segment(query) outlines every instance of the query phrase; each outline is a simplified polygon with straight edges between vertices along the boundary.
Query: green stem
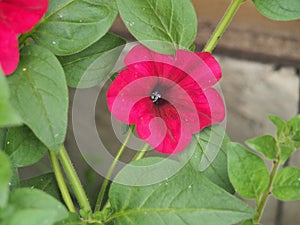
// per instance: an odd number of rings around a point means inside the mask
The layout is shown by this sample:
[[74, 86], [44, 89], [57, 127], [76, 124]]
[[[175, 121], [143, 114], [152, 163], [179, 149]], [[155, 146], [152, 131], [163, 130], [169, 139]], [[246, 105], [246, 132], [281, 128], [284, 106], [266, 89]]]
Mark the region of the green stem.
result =
[[[148, 149], [149, 149], [150, 145], [146, 143], [144, 143], [140, 150], [138, 152], [134, 157], [132, 161], [134, 161], [144, 158], [147, 153]], [[110, 206], [111, 206], [109, 201], [107, 201], [103, 208], [103, 210], [108, 209], [106, 208], [110, 208]]]
[[273, 165], [270, 176], [270, 180], [266, 191], [265, 191], [260, 199], [260, 200], [257, 205], [257, 212], [256, 216], [253, 220], [254, 224], [259, 223], [260, 220], [263, 212], [269, 195], [270, 195], [272, 186], [275, 178], [275, 176], [280, 165], [279, 160], [275, 160]]
[[242, 2], [246, 1], [244, 0], [232, 0], [232, 1], [226, 12], [211, 37], [202, 51], [205, 52], [209, 52], [211, 53], [214, 49], [219, 40], [222, 36], [230, 23], [233, 17], [237, 11]]
[[103, 182], [99, 193], [97, 199], [94, 211], [96, 211], [95, 212], [100, 210], [104, 196], [106, 192], [107, 187], [113, 171], [117, 163], [124, 151], [133, 132], [134, 126], [131, 126], [125, 139], [124, 142], [119, 150], [106, 175]]
[[86, 212], [91, 212], [91, 208], [87, 197], [85, 192], [82, 186], [78, 176], [74, 168], [67, 152], [64, 146], [62, 146], [60, 150], [59, 155], [61, 163], [70, 182], [71, 186], [74, 191], [75, 195], [77, 199], [81, 209], [82, 209]]
[[76, 210], [70, 195], [69, 191], [65, 182], [64, 178], [59, 162], [55, 153], [49, 150], [50, 159], [52, 164], [53, 169], [56, 179], [57, 183], [61, 193], [63, 199], [66, 205], [70, 212], [76, 212]]
[[145, 143], [144, 144], [138, 152], [134, 157], [132, 161], [136, 161], [140, 159], [144, 158], [147, 153], [150, 146], [149, 144]]

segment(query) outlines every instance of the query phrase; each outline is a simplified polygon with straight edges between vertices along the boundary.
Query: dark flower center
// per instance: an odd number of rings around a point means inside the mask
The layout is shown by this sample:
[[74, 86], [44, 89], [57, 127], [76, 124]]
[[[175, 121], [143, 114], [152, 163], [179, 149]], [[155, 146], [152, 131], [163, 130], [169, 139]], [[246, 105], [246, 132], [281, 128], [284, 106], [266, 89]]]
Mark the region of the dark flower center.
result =
[[153, 91], [150, 96], [151, 99], [154, 104], [158, 104], [159, 99], [163, 98], [161, 97], [163, 96], [159, 93], [161, 92], [155, 91]]

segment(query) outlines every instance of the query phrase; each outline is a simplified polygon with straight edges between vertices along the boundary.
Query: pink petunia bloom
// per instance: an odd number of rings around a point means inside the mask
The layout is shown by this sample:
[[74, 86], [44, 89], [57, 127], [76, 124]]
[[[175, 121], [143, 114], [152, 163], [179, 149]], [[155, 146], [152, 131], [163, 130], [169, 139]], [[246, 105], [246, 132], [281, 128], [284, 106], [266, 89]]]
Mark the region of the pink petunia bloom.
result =
[[212, 86], [217, 83], [221, 76], [221, 70], [219, 65], [212, 55], [206, 52], [195, 53], [183, 50], [177, 50], [175, 56], [165, 55], [154, 52], [139, 44], [131, 50], [125, 58], [125, 62], [126, 68], [121, 71], [111, 85], [107, 93], [108, 106], [112, 114], [119, 120], [127, 124], [136, 124], [136, 130], [139, 137], [148, 143], [158, 151], [163, 153], [172, 154], [180, 152], [186, 148], [192, 139], [192, 134], [196, 133], [208, 126], [221, 122], [225, 116], [225, 109], [222, 97]]
[[14, 72], [18, 64], [19, 58], [18, 39], [18, 35], [30, 31], [34, 25], [38, 23], [46, 11], [48, 7], [48, 0], [1, 0], [0, 3], [0, 64], [3, 71], [6, 76]]

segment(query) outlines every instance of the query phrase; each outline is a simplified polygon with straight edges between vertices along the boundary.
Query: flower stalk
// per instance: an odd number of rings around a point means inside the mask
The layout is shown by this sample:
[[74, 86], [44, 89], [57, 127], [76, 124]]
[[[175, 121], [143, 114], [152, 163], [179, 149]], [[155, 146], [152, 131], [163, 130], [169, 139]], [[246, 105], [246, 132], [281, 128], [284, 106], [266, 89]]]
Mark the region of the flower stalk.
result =
[[255, 224], [259, 223], [260, 220], [263, 212], [269, 195], [270, 195], [273, 183], [277, 172], [280, 164], [280, 160], [278, 159], [274, 161], [270, 176], [270, 180], [267, 188], [266, 191], [265, 191], [257, 204], [257, 213], [253, 221]]
[[70, 195], [69, 191], [65, 182], [64, 178], [59, 162], [55, 153], [49, 150], [50, 159], [52, 164], [53, 169], [56, 179], [57, 183], [61, 193], [63, 199], [67, 207], [70, 212], [76, 212], [76, 210]]
[[144, 143], [140, 150], [138, 152], [134, 157], [132, 161], [136, 161], [141, 159], [144, 158], [147, 153], [150, 146], [149, 144], [145, 143]]
[[101, 206], [103, 201], [104, 195], [105, 195], [108, 184], [114, 169], [118, 161], [122, 155], [128, 143], [133, 132], [134, 126], [130, 126], [130, 128], [126, 137], [123, 144], [122, 145], [112, 163], [105, 177], [101, 187], [97, 199], [94, 211], [100, 211]]
[[59, 152], [59, 157], [62, 165], [65, 171], [66, 175], [70, 182], [72, 189], [73, 189], [81, 209], [86, 212], [91, 212], [91, 208], [88, 199], [84, 190], [77, 174], [75, 170], [67, 152], [64, 146], [62, 146]]
[[219, 40], [222, 36], [226, 30], [232, 19], [236, 13], [239, 7], [245, 0], [232, 0], [231, 4], [230, 5], [224, 15], [222, 19], [219, 23], [214, 32], [210, 38], [206, 45], [202, 51], [205, 52], [212, 52], [216, 46]]

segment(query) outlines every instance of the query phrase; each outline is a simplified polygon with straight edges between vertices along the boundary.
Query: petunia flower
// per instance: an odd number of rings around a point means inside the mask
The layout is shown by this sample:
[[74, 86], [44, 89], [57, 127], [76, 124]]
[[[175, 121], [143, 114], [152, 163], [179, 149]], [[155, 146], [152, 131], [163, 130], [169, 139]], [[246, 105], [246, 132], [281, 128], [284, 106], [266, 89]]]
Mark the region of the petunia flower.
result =
[[221, 122], [225, 116], [225, 109], [222, 97], [213, 86], [218, 82], [221, 77], [221, 70], [219, 65], [212, 55], [206, 52], [202, 52], [196, 53], [183, 50], [177, 50], [175, 56], [160, 54], [152, 51], [141, 45], [139, 45], [130, 50], [124, 60], [126, 67], [118, 75], [109, 88], [107, 95], [108, 106], [113, 116], [124, 123], [136, 125], [136, 131], [139, 137], [148, 143], [158, 151], [163, 153], [172, 154], [180, 152], [186, 148], [192, 139], [192, 134], [196, 133], [208, 126]]
[[34, 25], [38, 23], [46, 11], [48, 7], [48, 0], [1, 0], [0, 3], [0, 64], [3, 71], [6, 76], [14, 72], [18, 64], [19, 58], [18, 39], [18, 35], [30, 31]]

